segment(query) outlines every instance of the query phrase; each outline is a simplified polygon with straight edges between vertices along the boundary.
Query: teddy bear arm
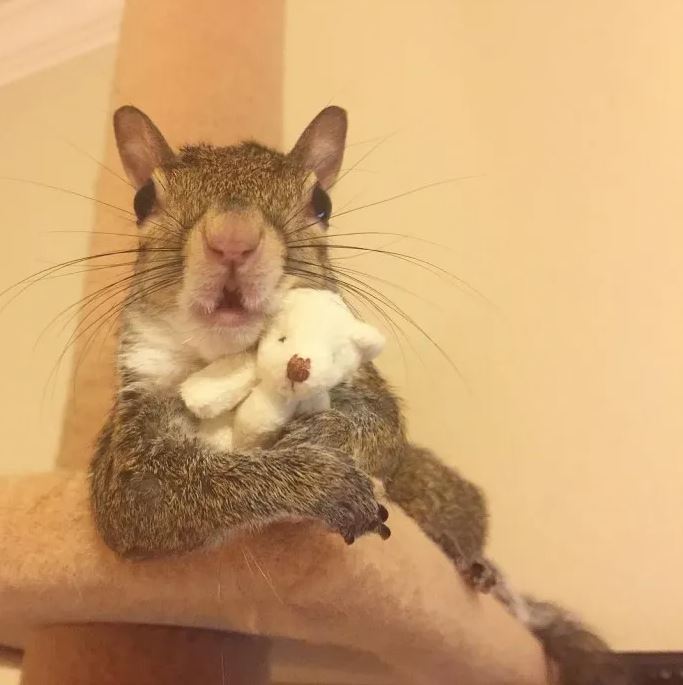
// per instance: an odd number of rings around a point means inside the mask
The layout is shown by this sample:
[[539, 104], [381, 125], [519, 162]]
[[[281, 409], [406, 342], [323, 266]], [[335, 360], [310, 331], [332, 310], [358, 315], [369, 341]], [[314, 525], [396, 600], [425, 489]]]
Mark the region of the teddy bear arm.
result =
[[253, 390], [242, 404], [236, 409], [233, 425], [233, 443], [235, 447], [248, 447], [261, 445], [271, 436], [277, 433], [292, 417], [296, 409], [296, 402], [279, 394], [267, 390], [263, 385], [259, 385]]
[[253, 353], [243, 353], [224, 357], [213, 362], [203, 369], [189, 376], [180, 388], [181, 397], [190, 411], [200, 418], [212, 418], [224, 412], [232, 409], [247, 396], [256, 383], [255, 360]]

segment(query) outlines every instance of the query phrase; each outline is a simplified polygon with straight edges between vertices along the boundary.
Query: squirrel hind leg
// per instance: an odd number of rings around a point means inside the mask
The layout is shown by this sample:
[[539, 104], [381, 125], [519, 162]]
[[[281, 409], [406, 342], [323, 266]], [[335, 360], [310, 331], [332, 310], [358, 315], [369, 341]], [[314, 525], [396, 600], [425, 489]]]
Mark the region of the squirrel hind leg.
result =
[[412, 445], [407, 445], [395, 470], [385, 481], [386, 493], [389, 499], [398, 504], [451, 559], [459, 570], [463, 571], [482, 558], [486, 536], [488, 519], [485, 500], [479, 488], [462, 477], [458, 472], [442, 463], [431, 451]]

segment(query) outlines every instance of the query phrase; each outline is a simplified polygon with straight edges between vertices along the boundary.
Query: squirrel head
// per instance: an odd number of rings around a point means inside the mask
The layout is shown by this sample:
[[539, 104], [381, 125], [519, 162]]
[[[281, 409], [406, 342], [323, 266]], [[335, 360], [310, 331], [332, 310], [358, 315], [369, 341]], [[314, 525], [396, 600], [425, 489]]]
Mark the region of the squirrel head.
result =
[[180, 331], [192, 332], [192, 340], [212, 336], [226, 340], [226, 351], [244, 350], [256, 342], [269, 316], [276, 310], [284, 293], [299, 282], [288, 258], [310, 264], [316, 273], [328, 263], [323, 237], [332, 209], [328, 192], [336, 179], [343, 157], [347, 125], [346, 111], [338, 107], [327, 107], [313, 119], [287, 155], [251, 141], [231, 146], [189, 145], [174, 151], [154, 124], [142, 111], [127, 105], [117, 110], [114, 116], [115, 136], [122, 164], [136, 192], [133, 204], [140, 234], [134, 285], [137, 292], [128, 307], [143, 308], [147, 316], [158, 314]]

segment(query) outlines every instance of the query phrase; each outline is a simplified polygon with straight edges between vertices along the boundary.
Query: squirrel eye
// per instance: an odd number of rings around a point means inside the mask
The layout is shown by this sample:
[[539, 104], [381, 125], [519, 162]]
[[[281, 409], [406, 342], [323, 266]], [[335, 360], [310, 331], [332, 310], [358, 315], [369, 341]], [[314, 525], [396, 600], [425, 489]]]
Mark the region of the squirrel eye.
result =
[[151, 213], [154, 208], [156, 200], [156, 193], [154, 183], [151, 179], [140, 188], [135, 195], [133, 205], [137, 220], [138, 225], [142, 223]]
[[318, 184], [313, 187], [311, 202], [314, 214], [318, 220], [327, 228], [332, 211], [332, 205], [330, 197], [324, 189]]

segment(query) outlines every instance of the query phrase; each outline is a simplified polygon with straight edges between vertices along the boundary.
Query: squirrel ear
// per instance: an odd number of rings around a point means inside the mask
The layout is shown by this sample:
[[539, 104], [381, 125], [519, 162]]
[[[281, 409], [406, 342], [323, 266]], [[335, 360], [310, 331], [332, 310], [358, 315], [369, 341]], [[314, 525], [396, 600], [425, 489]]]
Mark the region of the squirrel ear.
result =
[[292, 157], [308, 171], [315, 173], [319, 182], [324, 189], [328, 189], [332, 185], [336, 178], [342, 163], [344, 152], [347, 128], [347, 115], [344, 109], [334, 106], [329, 106], [321, 111], [306, 128], [290, 153]]
[[385, 344], [385, 338], [376, 328], [364, 322], [358, 321], [352, 334], [352, 338], [361, 352], [363, 361], [370, 361], [376, 357], [382, 350]]
[[134, 185], [137, 190], [149, 181], [155, 168], [171, 161], [174, 157], [174, 153], [152, 121], [140, 110], [132, 106], [124, 106], [116, 110], [114, 117], [114, 131], [119, 154], [125, 171], [129, 179]]

